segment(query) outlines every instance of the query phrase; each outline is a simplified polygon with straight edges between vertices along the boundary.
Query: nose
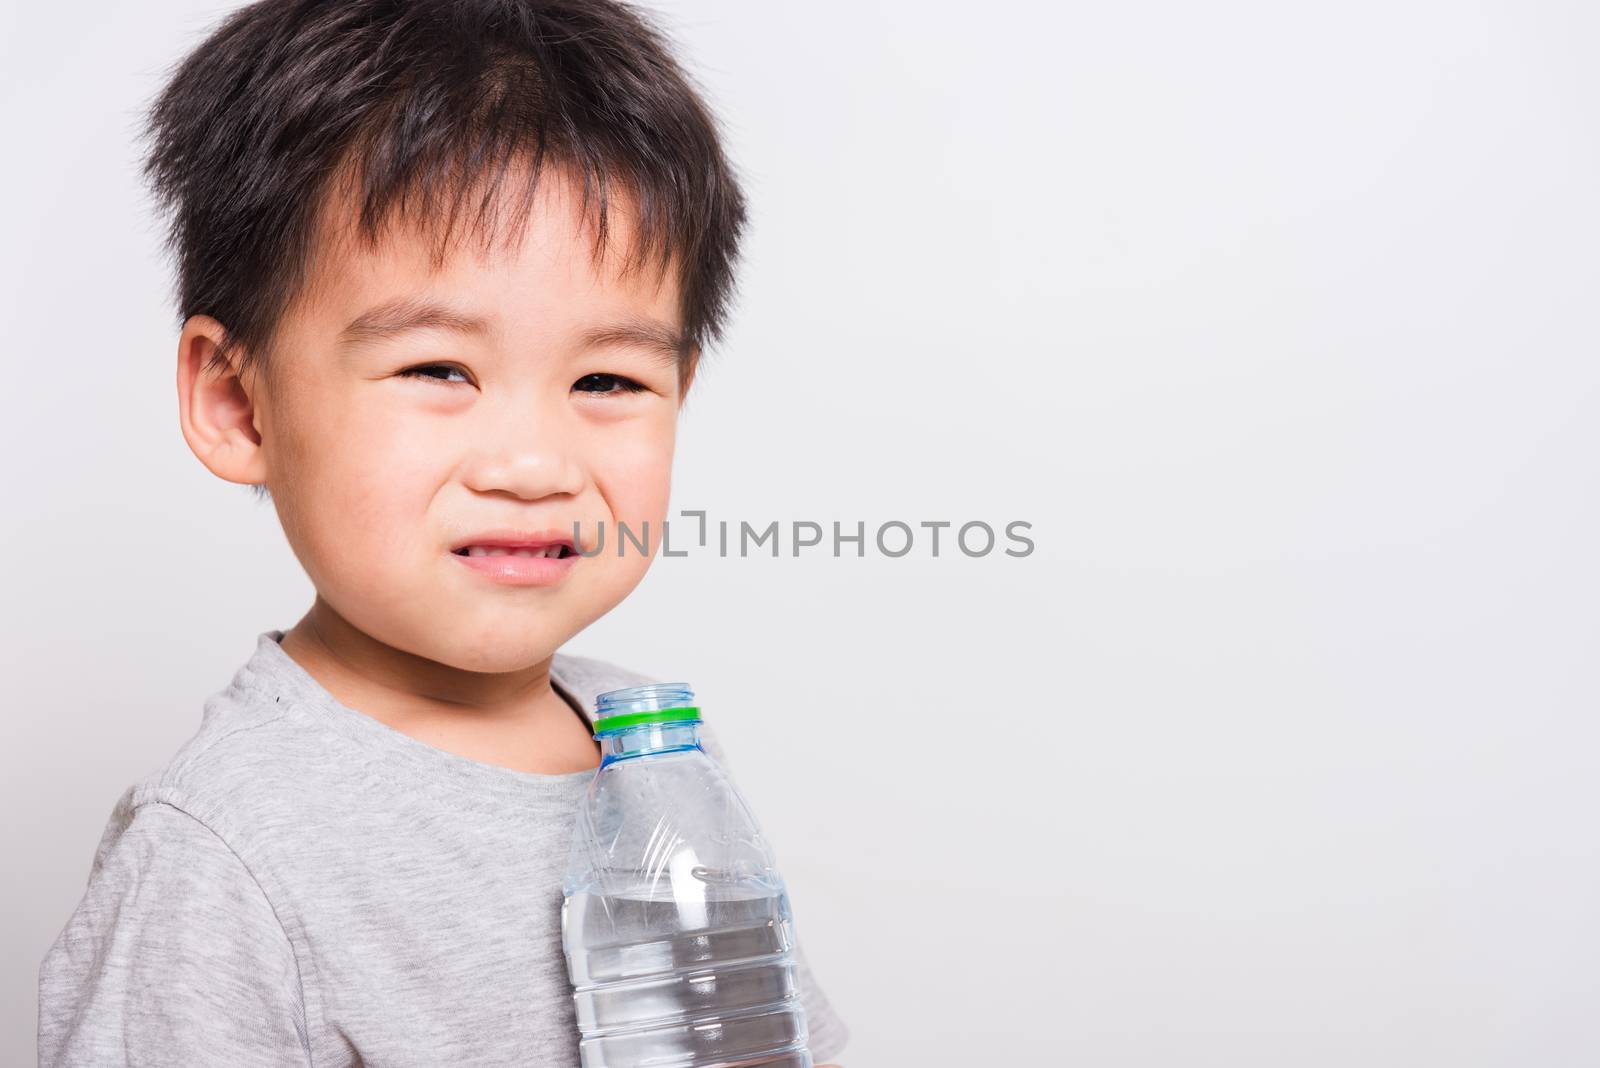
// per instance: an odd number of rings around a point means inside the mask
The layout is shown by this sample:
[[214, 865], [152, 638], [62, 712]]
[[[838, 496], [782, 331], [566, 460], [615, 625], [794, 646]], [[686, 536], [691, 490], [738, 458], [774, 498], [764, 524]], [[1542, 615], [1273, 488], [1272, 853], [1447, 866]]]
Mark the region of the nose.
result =
[[476, 493], [508, 495], [530, 501], [561, 494], [576, 495], [584, 488], [585, 473], [576, 451], [576, 435], [562, 423], [558, 412], [538, 411], [530, 407], [506, 405], [474, 430], [479, 438], [463, 466], [462, 482]]

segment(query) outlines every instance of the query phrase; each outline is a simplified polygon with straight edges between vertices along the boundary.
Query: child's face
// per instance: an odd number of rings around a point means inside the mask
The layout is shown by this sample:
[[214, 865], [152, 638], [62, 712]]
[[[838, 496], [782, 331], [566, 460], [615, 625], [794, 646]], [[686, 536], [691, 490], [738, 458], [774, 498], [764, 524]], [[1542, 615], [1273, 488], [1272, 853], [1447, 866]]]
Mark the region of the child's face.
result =
[[[469, 241], [435, 272], [424, 236], [395, 228], [377, 255], [342, 241], [317, 270], [308, 299], [283, 322], [270, 373], [253, 391], [266, 480], [289, 542], [325, 602], [360, 631], [388, 645], [464, 670], [502, 673], [534, 665], [623, 599], [640, 581], [652, 558], [630, 543], [617, 555], [617, 523], [638, 535], [648, 521], [652, 556], [665, 518], [681, 385], [673, 354], [638, 340], [592, 340], [591, 332], [642, 324], [676, 337], [682, 328], [675, 271], [617, 276], [622, 241], [632, 237], [631, 222], [615, 200], [608, 217], [617, 251], [598, 269], [591, 260], [592, 232], [579, 217], [575, 192], [546, 171], [521, 246], [484, 253]], [[604, 526], [604, 553], [566, 562], [561, 577], [543, 584], [515, 584], [489, 577], [451, 550], [476, 536], [505, 531], [572, 534], [575, 523], [589, 549]], [[351, 322], [396, 300], [442, 306], [483, 323], [472, 331], [439, 319], [391, 335], [346, 331]]]

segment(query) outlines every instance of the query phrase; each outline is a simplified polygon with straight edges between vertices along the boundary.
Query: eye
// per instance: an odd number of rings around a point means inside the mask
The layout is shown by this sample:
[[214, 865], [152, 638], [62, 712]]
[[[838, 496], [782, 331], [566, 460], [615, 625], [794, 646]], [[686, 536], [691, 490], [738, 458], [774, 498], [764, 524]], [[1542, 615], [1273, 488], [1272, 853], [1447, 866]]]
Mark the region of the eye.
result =
[[572, 388], [576, 391], [601, 394], [641, 392], [646, 391], [647, 387], [632, 379], [619, 375], [607, 373], [593, 373], [584, 376], [575, 382]]
[[[408, 368], [398, 373], [400, 377], [407, 378], [428, 379], [446, 383], [458, 381], [470, 383], [470, 379], [466, 374], [464, 370], [454, 365], [444, 364], [427, 364]], [[453, 374], [461, 377], [454, 379], [446, 377]]]

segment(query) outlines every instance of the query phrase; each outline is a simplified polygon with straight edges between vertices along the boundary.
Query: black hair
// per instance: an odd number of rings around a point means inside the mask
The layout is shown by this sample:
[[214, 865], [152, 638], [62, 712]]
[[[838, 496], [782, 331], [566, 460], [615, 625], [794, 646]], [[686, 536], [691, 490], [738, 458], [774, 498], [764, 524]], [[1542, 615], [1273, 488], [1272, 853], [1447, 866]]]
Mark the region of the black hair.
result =
[[610, 191], [621, 188], [632, 200], [637, 235], [622, 269], [677, 263], [686, 344], [696, 349], [720, 337], [734, 288], [733, 274], [747, 213], [738, 180], [722, 149], [716, 120], [651, 18], [620, 0], [261, 0], [236, 11], [180, 63], [148, 111], [144, 171], [167, 222], [166, 246], [175, 261], [180, 321], [199, 313], [219, 319], [227, 332], [210, 363], [242, 371], [268, 356], [276, 327], [305, 284], [319, 242], [322, 205], [341, 187], [355, 198], [354, 231], [373, 247], [395, 208], [437, 235], [436, 260], [444, 256], [466, 198], [482, 191], [470, 231], [483, 236], [510, 164], [525, 163], [522, 214], [547, 163], [582, 181], [583, 209], [596, 222], [596, 258], [604, 258]]

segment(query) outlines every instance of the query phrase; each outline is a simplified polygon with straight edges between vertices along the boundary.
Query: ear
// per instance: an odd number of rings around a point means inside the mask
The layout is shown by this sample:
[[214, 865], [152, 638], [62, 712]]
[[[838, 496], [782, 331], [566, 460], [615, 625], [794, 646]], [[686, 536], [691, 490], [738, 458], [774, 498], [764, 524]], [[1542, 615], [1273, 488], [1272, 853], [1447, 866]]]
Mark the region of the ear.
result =
[[259, 485], [266, 483], [266, 466], [249, 385], [239, 377], [232, 362], [220, 368], [208, 368], [227, 334], [222, 324], [209, 316], [196, 315], [187, 319], [178, 344], [177, 383], [181, 432], [192, 451], [210, 471], [228, 482]]

